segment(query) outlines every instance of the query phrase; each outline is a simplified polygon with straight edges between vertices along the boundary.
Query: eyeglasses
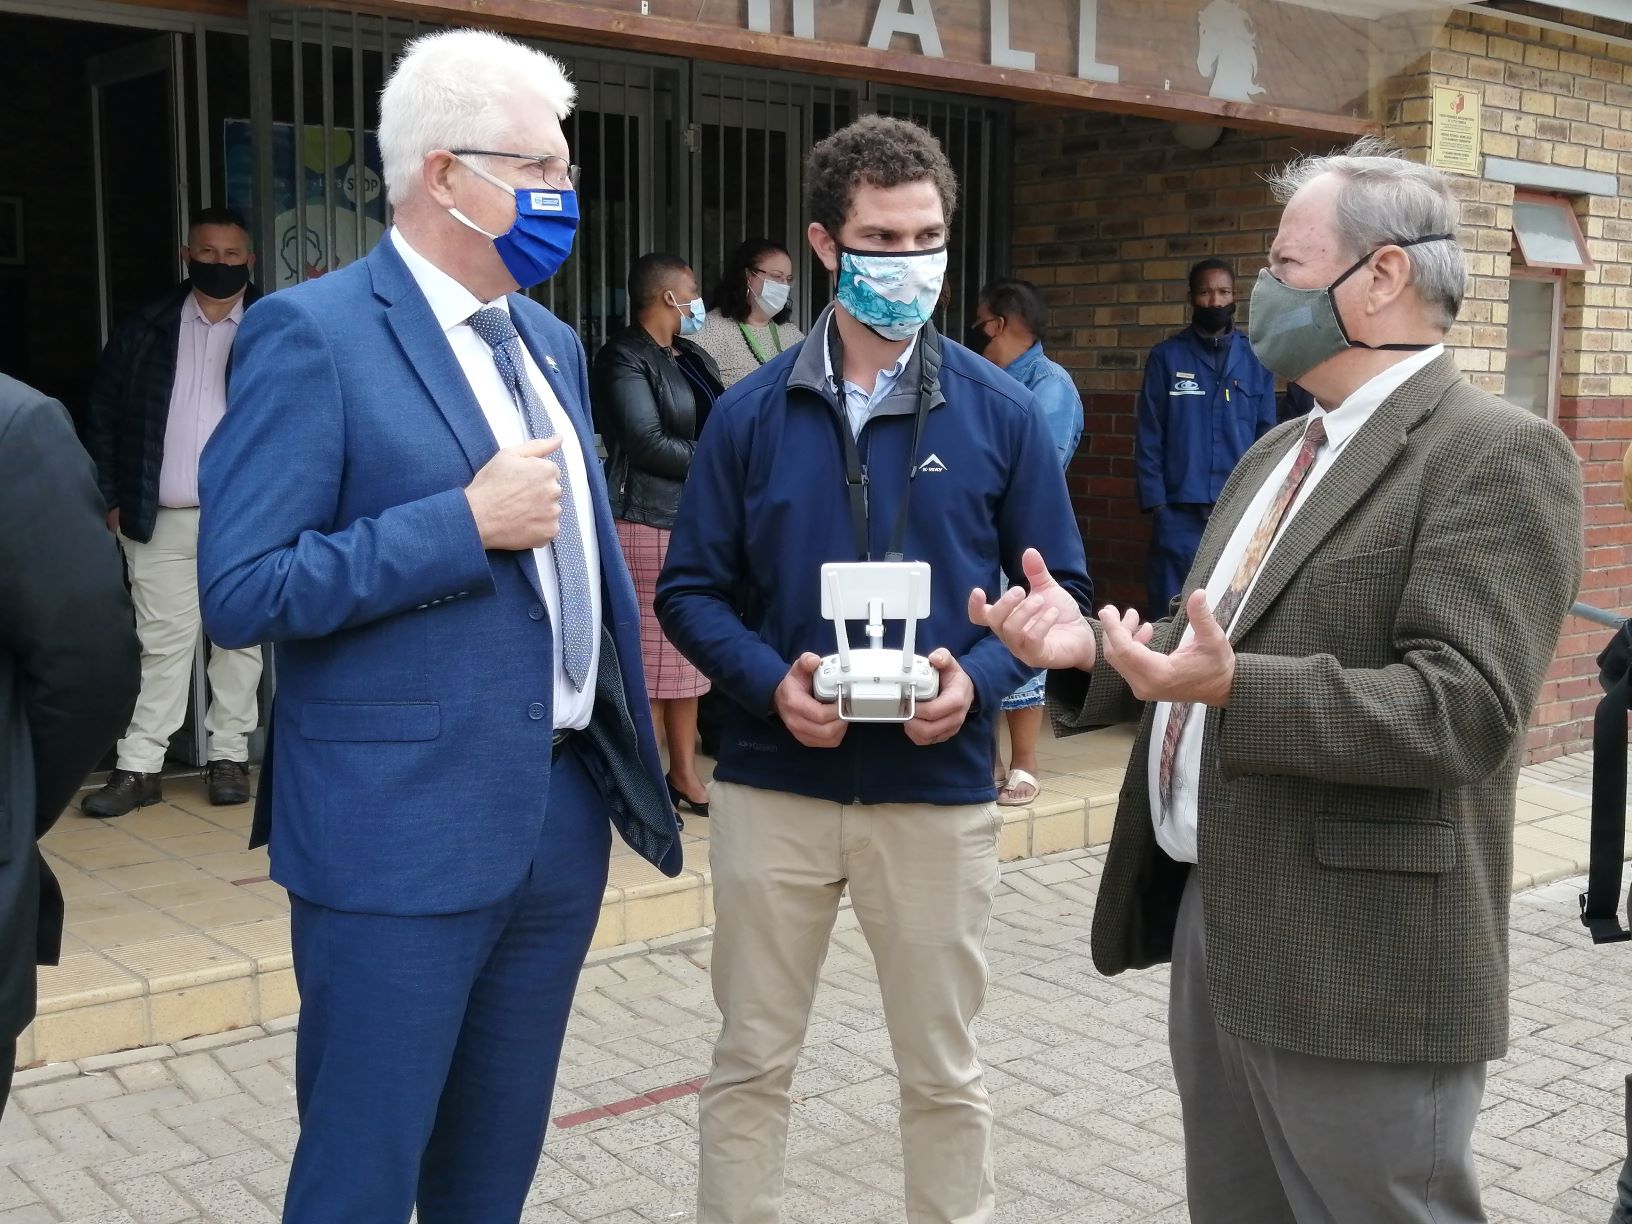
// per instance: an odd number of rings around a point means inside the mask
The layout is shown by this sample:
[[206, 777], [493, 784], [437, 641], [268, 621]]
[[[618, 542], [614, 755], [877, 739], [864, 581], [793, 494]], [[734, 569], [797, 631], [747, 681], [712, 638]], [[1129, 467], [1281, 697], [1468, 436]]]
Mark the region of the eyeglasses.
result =
[[544, 186], [551, 189], [577, 191], [583, 167], [569, 163], [559, 156], [462, 148], [448, 150], [456, 156], [476, 156], [497, 157], [520, 161], [536, 167]]
[[795, 282], [795, 277], [792, 273], [786, 274], [755, 267], [751, 269], [753, 273], [765, 278], [791, 287]]

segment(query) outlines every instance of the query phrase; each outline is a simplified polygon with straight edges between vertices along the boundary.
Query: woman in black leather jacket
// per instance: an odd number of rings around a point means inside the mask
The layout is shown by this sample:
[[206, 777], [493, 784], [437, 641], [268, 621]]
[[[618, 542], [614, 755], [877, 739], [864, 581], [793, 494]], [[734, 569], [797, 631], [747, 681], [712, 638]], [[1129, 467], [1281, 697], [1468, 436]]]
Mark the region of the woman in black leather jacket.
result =
[[714, 360], [687, 338], [700, 329], [704, 313], [693, 272], [683, 259], [651, 253], [635, 261], [627, 285], [634, 322], [613, 336], [594, 357], [592, 399], [596, 423], [606, 449], [606, 474], [619, 538], [641, 605], [642, 654], [653, 718], [668, 743], [670, 800], [706, 817], [708, 793], [696, 771], [697, 700], [710, 685], [664, 636], [653, 610], [656, 584], [696, 442], [711, 407], [723, 389]]

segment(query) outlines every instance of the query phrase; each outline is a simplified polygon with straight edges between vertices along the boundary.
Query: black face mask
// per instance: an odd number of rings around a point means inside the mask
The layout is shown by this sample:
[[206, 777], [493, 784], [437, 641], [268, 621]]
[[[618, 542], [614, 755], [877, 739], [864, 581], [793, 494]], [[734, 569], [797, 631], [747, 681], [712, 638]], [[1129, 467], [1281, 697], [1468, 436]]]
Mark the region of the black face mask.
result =
[[209, 263], [189, 259], [188, 264], [189, 275], [193, 288], [206, 297], [217, 300], [231, 300], [248, 285], [249, 267], [243, 264]]
[[983, 355], [993, 337], [988, 331], [986, 325], [987, 321], [973, 323], [966, 332], [964, 339], [965, 346], [977, 355]]
[[1192, 316], [1193, 323], [1197, 329], [1206, 334], [1217, 335], [1227, 330], [1232, 326], [1236, 308], [1233, 302], [1225, 306], [1194, 306]]

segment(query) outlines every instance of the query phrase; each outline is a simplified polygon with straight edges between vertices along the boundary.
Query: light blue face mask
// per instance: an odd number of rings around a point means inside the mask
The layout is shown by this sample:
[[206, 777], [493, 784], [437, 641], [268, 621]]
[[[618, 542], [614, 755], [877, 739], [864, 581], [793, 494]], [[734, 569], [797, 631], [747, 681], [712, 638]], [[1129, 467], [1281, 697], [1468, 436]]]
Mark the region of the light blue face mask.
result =
[[688, 303], [683, 305], [674, 300], [669, 303], [680, 313], [680, 336], [690, 337], [702, 332], [706, 316], [706, 307], [702, 299], [693, 299]]
[[887, 253], [861, 251], [840, 247], [837, 301], [851, 316], [885, 340], [900, 341], [912, 338], [930, 319], [941, 295], [948, 259], [945, 246], [931, 250]]

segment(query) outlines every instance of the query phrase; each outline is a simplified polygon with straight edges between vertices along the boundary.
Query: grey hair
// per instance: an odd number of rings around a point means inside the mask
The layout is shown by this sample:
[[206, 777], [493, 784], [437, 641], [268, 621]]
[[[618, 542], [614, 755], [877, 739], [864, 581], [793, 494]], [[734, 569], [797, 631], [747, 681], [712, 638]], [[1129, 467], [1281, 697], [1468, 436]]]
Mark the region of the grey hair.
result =
[[387, 193], [392, 205], [400, 205], [417, 190], [423, 160], [432, 150], [459, 148], [503, 149], [517, 118], [517, 105], [540, 104], [564, 121], [572, 111], [576, 91], [559, 60], [519, 42], [484, 30], [456, 29], [425, 35], [410, 42], [382, 90], [378, 136]]
[[[1436, 234], [1456, 234], [1460, 207], [1444, 173], [1406, 158], [1401, 150], [1382, 137], [1364, 136], [1340, 153], [1323, 156], [1300, 156], [1266, 178], [1277, 200], [1285, 204], [1300, 190], [1321, 175], [1335, 174], [1342, 180], [1335, 201], [1334, 227], [1348, 254], [1355, 260], [1378, 248]], [[1462, 247], [1454, 240], [1404, 247], [1411, 266], [1411, 282], [1421, 300], [1439, 311], [1441, 326], [1448, 330], [1458, 316], [1465, 291], [1467, 273]]]

